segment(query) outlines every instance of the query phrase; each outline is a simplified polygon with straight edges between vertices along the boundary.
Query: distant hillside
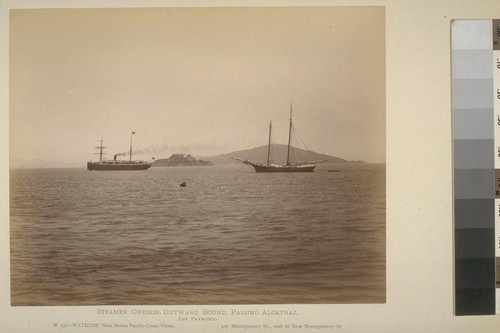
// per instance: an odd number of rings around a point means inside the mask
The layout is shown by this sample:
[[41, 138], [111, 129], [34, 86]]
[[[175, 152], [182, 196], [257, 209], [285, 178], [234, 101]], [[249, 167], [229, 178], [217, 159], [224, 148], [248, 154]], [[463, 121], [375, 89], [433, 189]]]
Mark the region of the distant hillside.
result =
[[[233, 160], [232, 158], [236, 158], [247, 159], [255, 161], [265, 162], [267, 159], [267, 153], [268, 147], [266, 145], [253, 149], [237, 151], [210, 157], [203, 157], [204, 160], [209, 161], [216, 165], [238, 164], [242, 162]], [[328, 160], [329, 163], [347, 163], [351, 162], [341, 158], [313, 152], [298, 148], [290, 147], [290, 160], [298, 162], [311, 161]], [[287, 145], [277, 144], [273, 144], [271, 150], [271, 159], [276, 163], [286, 163]]]
[[190, 155], [178, 154], [172, 154], [169, 158], [165, 159], [159, 159], [155, 161], [152, 165], [154, 167], [158, 167], [179, 166], [214, 166], [210, 161], [198, 160]]

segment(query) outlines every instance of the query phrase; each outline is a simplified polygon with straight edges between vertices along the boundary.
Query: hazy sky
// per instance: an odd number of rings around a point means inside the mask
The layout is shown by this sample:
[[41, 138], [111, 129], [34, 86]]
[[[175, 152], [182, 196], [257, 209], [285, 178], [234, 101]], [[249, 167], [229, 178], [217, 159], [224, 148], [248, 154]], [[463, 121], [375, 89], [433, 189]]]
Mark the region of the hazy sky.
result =
[[293, 103], [294, 125], [310, 150], [352, 160], [361, 159], [370, 162], [385, 162], [385, 16], [383, 7], [278, 7], [274, 8], [202, 8], [13, 10], [10, 17], [10, 157], [12, 167], [44, 166], [85, 166], [87, 160], [97, 159], [95, 147], [103, 134], [109, 158], [129, 149], [131, 131], [135, 131], [134, 146], [138, 158], [164, 158], [179, 152], [202, 156], [220, 154], [254, 147], [265, 132], [271, 119], [276, 119], [276, 139], [285, 143], [287, 137], [279, 132], [279, 126], [286, 128], [289, 106]]

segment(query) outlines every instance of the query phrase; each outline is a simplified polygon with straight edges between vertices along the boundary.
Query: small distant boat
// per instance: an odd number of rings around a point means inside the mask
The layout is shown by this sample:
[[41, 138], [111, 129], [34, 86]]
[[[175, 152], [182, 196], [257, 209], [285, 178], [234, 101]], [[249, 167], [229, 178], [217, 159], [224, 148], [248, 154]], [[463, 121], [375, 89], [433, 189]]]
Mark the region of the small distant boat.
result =
[[249, 159], [232, 158], [238, 160], [246, 164], [250, 165], [254, 168], [256, 172], [264, 172], [268, 173], [273, 172], [313, 172], [316, 166], [315, 163], [320, 163], [326, 161], [302, 162], [290, 162], [290, 152], [291, 134], [293, 126], [292, 123], [292, 106], [290, 106], [290, 115], [289, 132], [287, 150], [287, 159], [286, 164], [279, 164], [271, 163], [270, 156], [271, 144], [272, 122], [270, 122], [269, 127], [269, 138], [267, 156], [267, 163], [263, 163], [247, 160]]
[[130, 153], [130, 157], [129, 161], [123, 160], [118, 160], [117, 157], [121, 154], [115, 154], [113, 160], [104, 160], [103, 157], [104, 154], [103, 151], [106, 147], [103, 146], [103, 140], [101, 135], [100, 145], [96, 147], [99, 151], [99, 155], [100, 157], [98, 162], [93, 162], [91, 161], [87, 162], [87, 169], [90, 171], [125, 171], [142, 170], [146, 170], [150, 168], [152, 164], [146, 161], [132, 160], [132, 136], [136, 133], [131, 131]]
[[328, 172], [341, 172], [341, 170], [338, 170], [328, 169]]

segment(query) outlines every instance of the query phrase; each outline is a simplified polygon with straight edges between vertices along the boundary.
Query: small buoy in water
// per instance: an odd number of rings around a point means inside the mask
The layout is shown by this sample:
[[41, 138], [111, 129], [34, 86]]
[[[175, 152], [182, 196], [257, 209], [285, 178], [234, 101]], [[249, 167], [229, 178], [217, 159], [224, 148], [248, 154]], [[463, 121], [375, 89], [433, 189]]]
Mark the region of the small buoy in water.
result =
[[187, 183], [186, 185], [186, 182], [183, 182], [178, 186], [182, 187], [186, 187]]

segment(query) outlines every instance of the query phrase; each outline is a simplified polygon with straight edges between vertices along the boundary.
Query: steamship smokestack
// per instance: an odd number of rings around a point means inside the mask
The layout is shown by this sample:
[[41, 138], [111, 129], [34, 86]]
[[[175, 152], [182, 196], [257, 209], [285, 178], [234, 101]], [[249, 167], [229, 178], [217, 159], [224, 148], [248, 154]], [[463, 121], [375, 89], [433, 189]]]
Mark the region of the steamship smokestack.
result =
[[127, 154], [125, 153], [117, 153], [119, 154], [115, 154], [114, 157], [114, 161], [118, 160], [117, 159], [117, 157], [121, 156], [125, 156]]

